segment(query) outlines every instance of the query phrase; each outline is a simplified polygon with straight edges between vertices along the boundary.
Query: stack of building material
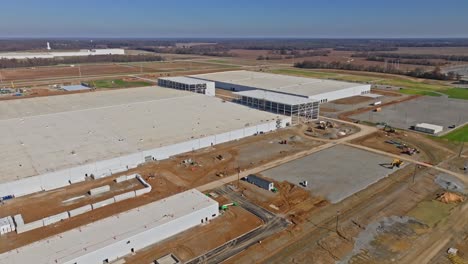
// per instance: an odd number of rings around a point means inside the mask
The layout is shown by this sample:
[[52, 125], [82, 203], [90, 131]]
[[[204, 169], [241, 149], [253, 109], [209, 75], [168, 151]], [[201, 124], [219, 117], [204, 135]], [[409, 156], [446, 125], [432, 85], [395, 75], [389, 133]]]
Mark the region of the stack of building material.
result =
[[88, 204], [88, 205], [83, 206], [75, 209], [71, 210], [68, 212], [70, 217], [72, 217], [88, 212], [92, 210], [92, 206]]
[[45, 226], [50, 225], [61, 221], [69, 218], [69, 216], [68, 212], [64, 212], [62, 213], [61, 213], [47, 217], [42, 219], [44, 227]]
[[96, 195], [110, 191], [110, 186], [108, 185], [104, 185], [106, 186], [103, 186], [91, 189], [90, 191], [89, 189], [89, 194], [92, 195]]
[[15, 225], [12, 217], [11, 216], [7, 216], [7, 217], [0, 218], [0, 235], [2, 235], [10, 232], [15, 231]]
[[110, 204], [114, 203], [114, 199], [113, 197], [99, 202], [97, 202], [92, 204], [92, 209], [94, 210], [98, 208], [106, 206]]
[[43, 219], [42, 219], [32, 222], [26, 224], [20, 225], [17, 224], [16, 228], [16, 232], [19, 234], [32, 230], [45, 226], [43, 224]]
[[135, 191], [131, 191], [131, 192], [124, 193], [119, 195], [114, 196], [114, 201], [117, 202], [132, 198], [134, 198], [136, 196]]

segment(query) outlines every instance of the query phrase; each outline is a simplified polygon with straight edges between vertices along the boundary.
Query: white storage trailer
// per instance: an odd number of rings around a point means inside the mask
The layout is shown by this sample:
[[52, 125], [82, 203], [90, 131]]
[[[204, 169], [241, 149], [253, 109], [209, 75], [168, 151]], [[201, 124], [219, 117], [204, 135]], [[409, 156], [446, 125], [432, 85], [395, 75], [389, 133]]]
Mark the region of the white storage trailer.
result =
[[104, 185], [106, 186], [103, 186], [91, 189], [89, 192], [90, 195], [96, 195], [110, 191], [110, 186], [108, 185]]
[[443, 131], [443, 127], [441, 126], [425, 123], [420, 123], [415, 125], [414, 129], [417, 131], [430, 134], [437, 134]]

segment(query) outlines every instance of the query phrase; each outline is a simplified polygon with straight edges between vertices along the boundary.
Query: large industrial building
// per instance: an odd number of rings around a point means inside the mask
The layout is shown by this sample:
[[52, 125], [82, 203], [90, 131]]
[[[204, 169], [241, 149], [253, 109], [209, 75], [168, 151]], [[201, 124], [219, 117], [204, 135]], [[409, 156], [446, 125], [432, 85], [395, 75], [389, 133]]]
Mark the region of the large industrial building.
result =
[[0, 196], [12, 195], [19, 196], [41, 191], [54, 189], [85, 180], [87, 176], [103, 177], [132, 168], [149, 160], [161, 160], [175, 155], [250, 136], [260, 132], [269, 132], [288, 125], [291, 121], [291, 117], [260, 111], [213, 97], [199, 94], [158, 87], [146, 87], [108, 91], [4, 101], [0, 102], [0, 130], [2, 134], [0, 141], [2, 148], [0, 155]]
[[318, 119], [319, 113], [319, 102], [313, 99], [306, 98], [263, 90], [251, 90], [247, 91], [233, 93], [238, 97], [237, 102], [247, 106], [262, 110], [284, 115], [292, 117], [294, 123], [302, 118], [306, 120], [313, 120]]
[[49, 59], [57, 57], [67, 57], [82, 56], [105, 55], [125, 55], [125, 49], [94, 49], [90, 50], [84, 49], [77, 51], [59, 51], [37, 52], [18, 52], [0, 53], [0, 59], [27, 59], [42, 58]]
[[172, 88], [175, 89], [187, 91], [203, 94], [210, 96], [215, 96], [215, 83], [210, 81], [201, 80], [199, 79], [181, 76], [182, 77], [162, 77], [158, 78], [158, 85], [162, 87]]
[[312, 99], [321, 102], [326, 102], [344, 98], [354, 96], [370, 93], [371, 85], [367, 84], [361, 84], [337, 81], [292, 76], [240, 70], [238, 71], [231, 71], [194, 75], [192, 77], [215, 82], [216, 87], [237, 92], [240, 91], [261, 90], [265, 90], [273, 92]]
[[9, 264], [29, 263], [44, 264], [54, 263], [61, 264], [96, 264], [109, 263], [120, 258], [138, 251], [188, 229], [208, 222], [219, 215], [218, 203], [197, 190], [193, 189], [175, 195], [153, 203], [113, 216], [95, 222], [60, 234], [8, 252], [0, 254], [0, 263]]

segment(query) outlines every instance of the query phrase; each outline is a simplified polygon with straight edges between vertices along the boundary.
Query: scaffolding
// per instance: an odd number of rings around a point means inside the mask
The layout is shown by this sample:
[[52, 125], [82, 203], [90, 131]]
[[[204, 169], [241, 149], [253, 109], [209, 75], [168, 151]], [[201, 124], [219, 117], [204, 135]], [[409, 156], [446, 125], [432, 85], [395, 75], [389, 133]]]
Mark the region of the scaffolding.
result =
[[[257, 109], [291, 117], [293, 123], [306, 122], [318, 119], [319, 111], [319, 101], [302, 97], [279, 94], [270, 92], [262, 92], [266, 95], [262, 98], [259, 98], [259, 93], [254, 91], [245, 92], [233, 93], [237, 96], [235, 102]], [[286, 100], [281, 100], [282, 98]]]

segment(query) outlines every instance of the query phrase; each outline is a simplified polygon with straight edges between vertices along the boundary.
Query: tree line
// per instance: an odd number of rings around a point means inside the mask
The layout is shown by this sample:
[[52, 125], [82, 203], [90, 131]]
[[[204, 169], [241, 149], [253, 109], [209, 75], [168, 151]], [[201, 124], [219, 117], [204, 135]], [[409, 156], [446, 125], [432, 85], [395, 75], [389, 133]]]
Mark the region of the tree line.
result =
[[451, 55], [429, 54], [410, 54], [388, 53], [369, 53], [363, 52], [365, 53], [356, 53], [351, 56], [354, 57], [370, 58], [375, 57], [385, 58], [404, 59], [427, 60], [432, 59], [441, 59], [449, 61], [468, 61], [468, 56], [464, 55]]
[[412, 70], [408, 71], [401, 70], [391, 65], [385, 67], [374, 65], [369, 66], [347, 63], [336, 61], [332, 62], [316, 61], [304, 61], [302, 62], [297, 62], [294, 66], [298, 68], [317, 69], [337, 69], [344, 70], [363, 71], [383, 73], [396, 74], [409, 76], [419, 78], [442, 80], [460, 80], [462, 76], [460, 74], [453, 72], [443, 73], [439, 67], [437, 67], [431, 71], [426, 71], [421, 68], [416, 68]]
[[391, 63], [397, 63], [414, 65], [433, 66], [441, 66], [449, 64], [448, 62], [433, 61], [425, 59], [407, 59], [387, 58], [375, 56], [370, 56], [365, 59], [368, 61], [386, 62]]
[[41, 58], [19, 59], [0, 59], [0, 68], [9, 68], [30, 67], [47, 66], [51, 66], [61, 64], [72, 64], [91, 63], [122, 62], [139, 62], [158, 61], [162, 61], [165, 59], [161, 56], [151, 55], [91, 55], [89, 56], [59, 57], [55, 58]]

